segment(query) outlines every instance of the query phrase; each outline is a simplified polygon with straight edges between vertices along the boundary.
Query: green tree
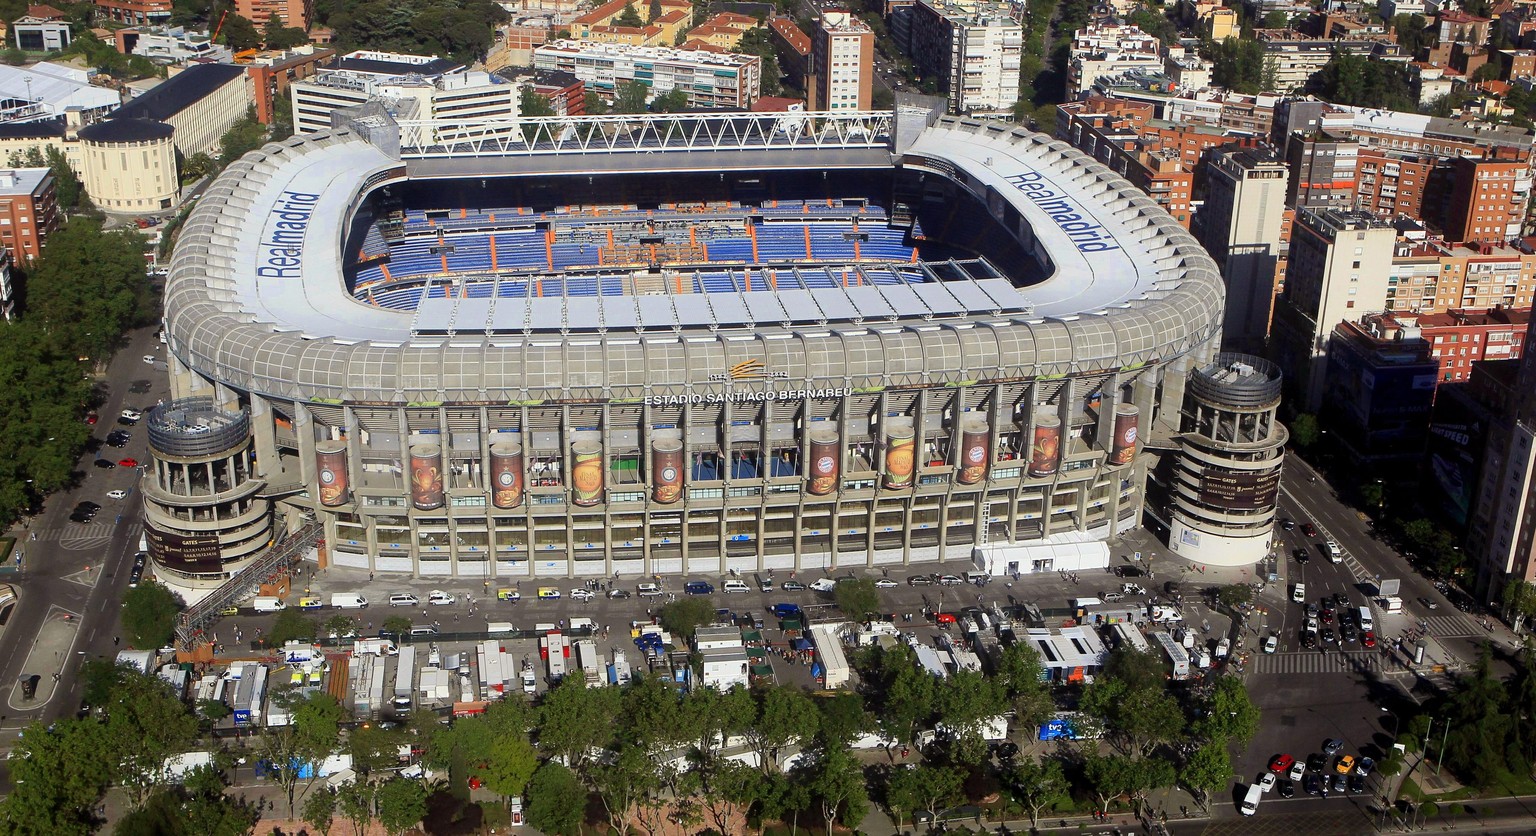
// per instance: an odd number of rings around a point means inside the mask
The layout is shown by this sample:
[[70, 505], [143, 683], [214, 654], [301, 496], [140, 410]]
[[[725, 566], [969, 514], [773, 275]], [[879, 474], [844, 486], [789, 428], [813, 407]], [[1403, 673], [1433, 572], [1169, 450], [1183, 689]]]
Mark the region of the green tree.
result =
[[1192, 753], [1179, 772], [1178, 781], [1189, 790], [1203, 809], [1208, 810], [1212, 796], [1226, 787], [1232, 778], [1233, 771], [1225, 741], [1214, 739], [1208, 741]]
[[525, 87], [520, 91], [519, 102], [519, 114], [523, 117], [548, 117], [556, 115], [549, 99], [535, 91], [530, 87]]
[[261, 36], [253, 22], [231, 10], [229, 14], [223, 21], [222, 27], [219, 31], [223, 43], [235, 52], [258, 48], [261, 44]]
[[151, 580], [129, 589], [124, 599], [122, 614], [123, 627], [130, 645], [140, 648], [158, 648], [167, 645], [173, 638], [177, 615], [184, 606], [178, 597], [162, 584]]
[[1262, 23], [1262, 28], [1269, 29], [1281, 29], [1288, 28], [1289, 24], [1289, 17], [1285, 11], [1274, 10], [1265, 14]]
[[85, 836], [95, 831], [94, 806], [113, 777], [114, 769], [109, 758], [102, 755], [111, 751], [106, 726], [93, 720], [66, 719], [49, 725], [39, 721], [28, 726], [12, 750], [9, 768], [12, 791], [0, 803], [0, 832], [12, 836]]
[[118, 345], [125, 330], [137, 322], [149, 319], [153, 306], [148, 290], [144, 259], [145, 240], [135, 231], [121, 230], [105, 231], [99, 219], [72, 217], [50, 235], [47, 249], [27, 270], [24, 315], [62, 349], [93, 360], [103, 359]]
[[1520, 579], [1511, 579], [1503, 587], [1500, 598], [1503, 609], [1503, 617], [1506, 622], [1514, 623], [1518, 620], [1530, 620], [1536, 617], [1536, 585]]
[[637, 114], [646, 112], [651, 88], [638, 81], [630, 80], [618, 84], [616, 88], [611, 109], [615, 114]]
[[1140, 767], [1137, 761], [1120, 754], [1101, 754], [1095, 751], [1089, 751], [1084, 754], [1083, 774], [1101, 809], [1108, 810], [1113, 800], [1132, 794], [1137, 784], [1136, 772]]
[[90, 208], [80, 177], [57, 146], [49, 146], [45, 153], [45, 159], [55, 182], [55, 195], [58, 206], [68, 211]]
[[355, 781], [343, 785], [337, 791], [337, 809], [345, 819], [351, 823], [356, 834], [362, 834], [372, 819], [374, 804], [375, 785], [367, 782]]
[[427, 790], [421, 783], [401, 778], [395, 778], [378, 785], [375, 791], [375, 801], [380, 822], [390, 834], [400, 834], [413, 827], [423, 819], [427, 812]]
[[873, 684], [874, 709], [881, 728], [887, 736], [897, 740], [910, 740], [919, 727], [929, 721], [935, 712], [937, 688], [934, 678], [918, 666], [911, 650], [904, 645], [898, 645], [892, 648], [875, 650], [875, 665], [868, 680]]
[[264, 45], [267, 49], [289, 49], [309, 42], [309, 37], [302, 28], [285, 26], [283, 18], [277, 14], [272, 14], [264, 26], [262, 32], [262, 38]]
[[278, 647], [289, 641], [313, 641], [319, 634], [319, 626], [316, 620], [305, 615], [303, 611], [293, 608], [285, 608], [278, 613], [271, 628], [267, 634], [267, 641], [271, 646]]
[[313, 783], [318, 765], [336, 749], [339, 738], [342, 708], [332, 695], [316, 692], [303, 697], [289, 695], [292, 724], [268, 731], [260, 746], [262, 757], [271, 765], [269, 775], [287, 797], [290, 818], [297, 817], [296, 796], [299, 783], [303, 781], [306, 787]]
[[183, 180], [189, 182], [213, 175], [218, 172], [218, 165], [208, 153], [199, 151], [187, 158], [183, 163], [181, 171]]
[[527, 816], [529, 824], [540, 831], [551, 836], [576, 836], [580, 833], [586, 805], [586, 791], [569, 769], [555, 762], [547, 762], [534, 773], [528, 787], [529, 801]]
[[1009, 645], [1002, 651], [998, 665], [998, 679], [1016, 714], [1016, 724], [1022, 726], [1036, 726], [1046, 721], [1054, 711], [1055, 706], [1038, 652], [1026, 642], [1016, 642]]
[[686, 111], [689, 105], [686, 92], [678, 87], [674, 89], [656, 97], [650, 104], [650, 111], [658, 113], [674, 113]]
[[834, 748], [821, 751], [813, 764], [804, 771], [807, 787], [818, 803], [826, 828], [827, 836], [831, 836], [834, 824], [841, 824], [845, 827], [856, 828], [868, 812], [868, 800], [866, 784], [860, 764], [846, 749]]
[[781, 686], [770, 686], [753, 689], [758, 708], [756, 719], [745, 731], [748, 742], [758, 754], [764, 775], [778, 772], [778, 763], [774, 756], [776, 750], [796, 740], [808, 741], [816, 735], [819, 716], [815, 705], [800, 691]]
[[1250, 602], [1253, 597], [1252, 588], [1245, 584], [1239, 583], [1224, 586], [1219, 589], [1217, 597], [1220, 602], [1230, 609], [1235, 609]]
[[1164, 46], [1177, 42], [1180, 35], [1177, 25], [1160, 9], [1143, 6], [1132, 11], [1127, 18], [1128, 22], [1136, 26], [1148, 34], [1158, 38]]
[[1321, 432], [1315, 415], [1308, 413], [1302, 413], [1295, 416], [1290, 422], [1288, 427], [1292, 443], [1299, 449], [1305, 451], [1318, 442], [1321, 437]]
[[28, 56], [23, 50], [13, 47], [9, 47], [0, 52], [0, 62], [10, 66], [20, 66], [26, 64], [28, 60]]
[[1240, 92], [1251, 94], [1265, 92], [1265, 56], [1262, 42], [1252, 39], [1229, 38], [1219, 42], [1209, 42], [1204, 46], [1205, 57], [1212, 62], [1212, 79], [1215, 84]]
[[128, 790], [135, 803], [141, 804], [166, 781], [162, 766], [168, 758], [189, 751], [198, 732], [198, 722], [185, 705], [158, 676], [133, 670], [123, 670], [111, 698], [102, 705], [111, 753], [111, 761], [117, 768], [117, 780]]
[[640, 745], [625, 742], [620, 744], [618, 749], [610, 758], [594, 765], [590, 772], [591, 783], [603, 806], [609, 824], [613, 831], [622, 833], [627, 831], [631, 813], [640, 805], [642, 799], [658, 791], [661, 783], [656, 762]]
[[642, 27], [646, 24], [635, 8], [633, 3], [629, 3], [615, 20], [615, 25], [631, 27]]
[[691, 640], [698, 626], [712, 623], [715, 618], [715, 610], [710, 599], [704, 596], [685, 596], [663, 606], [659, 614], [660, 624], [665, 630], [686, 640]]
[[7, 455], [0, 457], [0, 524], [10, 525], [22, 511], [34, 509], [48, 493], [71, 484], [75, 465], [92, 429], [81, 420], [85, 405], [92, 394], [88, 383], [82, 380], [77, 354], [63, 336], [33, 321], [0, 323], [0, 408], [0, 436], [8, 440]]
[[921, 764], [894, 768], [889, 771], [885, 791], [886, 805], [897, 822], [899, 831], [904, 819], [924, 810], [929, 811], [936, 818], [955, 804], [963, 797], [961, 792], [966, 773], [956, 768]]
[[1038, 818], [1042, 812], [1063, 802], [1070, 803], [1070, 785], [1065, 776], [1061, 761], [1051, 757], [1039, 762], [1032, 757], [1020, 757], [1013, 765], [1007, 775], [1007, 786], [1011, 794], [1029, 813], [1032, 828], [1038, 826]]
[[880, 609], [880, 595], [871, 578], [859, 578], [854, 580], [846, 580], [838, 582], [833, 591], [833, 598], [838, 608], [847, 616], [857, 621], [865, 621], [869, 615], [878, 613]]
[[1252, 702], [1243, 678], [1232, 676], [1225, 676], [1217, 679], [1204, 702], [1203, 717], [1196, 723], [1196, 731], [1208, 740], [1236, 741], [1241, 749], [1245, 749], [1259, 730], [1261, 719], [1261, 710]]
[[777, 96], [783, 92], [782, 81], [782, 72], [777, 59], [777, 51], [768, 32], [767, 27], [759, 26], [744, 32], [733, 52], [758, 56], [760, 63], [760, 93], [765, 96]]
[[1007, 707], [1007, 701], [999, 681], [975, 671], [961, 670], [955, 673], [943, 688], [937, 690], [936, 704], [939, 721], [947, 732], [947, 750], [951, 759], [960, 764], [974, 766], [980, 764], [987, 757], [987, 743], [983, 733], [989, 720], [1001, 714]]
[[387, 634], [397, 637], [410, 634], [410, 630], [413, 625], [409, 617], [403, 616], [391, 616], [384, 619], [381, 625], [381, 632]]
[[179, 796], [181, 801], [180, 822], [186, 836], [244, 836], [250, 832], [257, 819], [256, 811], [244, 800], [228, 796], [228, 787], [221, 769], [208, 765], [196, 767], [184, 778]]
[[604, 115], [610, 112], [610, 107], [596, 91], [589, 90], [584, 93], [583, 106], [585, 115]]
[[546, 693], [540, 708], [539, 746], [549, 756], [562, 758], [572, 768], [580, 770], [592, 749], [604, 749], [614, 738], [614, 725], [593, 722], [593, 718], [617, 716], [621, 696], [617, 688], [588, 688], [583, 677], [567, 676], [556, 689]]
[[400, 747], [408, 744], [409, 738], [403, 730], [384, 728], [375, 724], [367, 724], [348, 732], [345, 742], [346, 751], [353, 759], [352, 768], [361, 776], [366, 777], [398, 766]]
[[249, 152], [259, 149], [267, 140], [267, 127], [256, 120], [253, 111], [230, 127], [220, 139], [220, 167], [226, 167]]
[[328, 787], [321, 787], [312, 792], [307, 796], [302, 809], [302, 820], [313, 827], [321, 834], [328, 833], [337, 811], [338, 799], [336, 791]]
[[819, 698], [815, 701], [820, 711], [819, 729], [821, 738], [826, 745], [846, 746], [860, 736], [876, 728], [876, 720], [864, 707], [864, 702], [860, 694], [840, 691], [832, 695]]
[[1391, 22], [1397, 38], [1398, 44], [1412, 60], [1417, 60], [1420, 50], [1432, 42], [1433, 36], [1428, 28], [1426, 18], [1421, 14], [1397, 14]]

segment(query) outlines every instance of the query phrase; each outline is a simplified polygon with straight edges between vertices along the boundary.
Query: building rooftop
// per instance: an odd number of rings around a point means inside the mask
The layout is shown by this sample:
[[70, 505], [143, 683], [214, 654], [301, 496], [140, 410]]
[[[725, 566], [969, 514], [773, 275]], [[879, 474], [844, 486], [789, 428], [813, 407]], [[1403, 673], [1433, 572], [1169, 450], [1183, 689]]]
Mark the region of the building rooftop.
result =
[[90, 142], [108, 143], [146, 142], [171, 136], [174, 131], [173, 126], [153, 119], [135, 118], [110, 118], [82, 128], [79, 132], [80, 139]]
[[29, 168], [0, 169], [0, 195], [31, 195], [50, 176], [51, 170], [47, 167]]
[[664, 61], [687, 61], [697, 63], [740, 66], [756, 60], [756, 56], [735, 53], [698, 50], [683, 50], [670, 47], [606, 43], [575, 40], [560, 40], [545, 44], [535, 49], [536, 53], [558, 50], [582, 53], [632, 56]]
[[6, 122], [0, 123], [0, 139], [38, 139], [64, 137], [65, 131], [64, 117], [60, 116], [52, 118], [25, 122]]
[[110, 114], [108, 120], [131, 119], [142, 119], [162, 121], [172, 117], [198, 102], [226, 84], [245, 75], [244, 67], [226, 64], [195, 64], [166, 80], [145, 94], [128, 102]]
[[769, 20], [769, 26], [781, 35], [796, 52], [803, 56], [809, 55], [812, 49], [811, 41], [806, 33], [799, 29], [793, 20], [787, 17], [774, 17]]
[[461, 64], [435, 56], [420, 56], [362, 50], [358, 50], [339, 58], [330, 69], [350, 71], [357, 73], [390, 76], [413, 74], [428, 76], [441, 75], [462, 68]]

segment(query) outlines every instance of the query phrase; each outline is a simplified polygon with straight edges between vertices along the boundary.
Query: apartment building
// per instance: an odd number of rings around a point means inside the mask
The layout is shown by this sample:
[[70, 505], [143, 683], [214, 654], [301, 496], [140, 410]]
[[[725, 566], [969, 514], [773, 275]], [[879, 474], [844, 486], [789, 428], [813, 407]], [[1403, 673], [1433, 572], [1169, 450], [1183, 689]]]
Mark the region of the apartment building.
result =
[[265, 26], [272, 17], [277, 16], [285, 26], [308, 30], [313, 22], [313, 7], [312, 0], [234, 0], [235, 11], [241, 16], [253, 22], [259, 29]]
[[[1485, 159], [1458, 158], [1454, 160], [1454, 186], [1446, 228], [1447, 237], [1455, 241], [1469, 243], [1495, 243], [1511, 240], [1519, 237], [1529, 195], [1529, 163], [1511, 149], [1497, 149]], [[1525, 189], [1521, 189], [1523, 177]]]
[[1268, 29], [1257, 31], [1256, 36], [1263, 45], [1266, 65], [1273, 68], [1273, 87], [1265, 92], [1286, 93], [1306, 86], [1313, 75], [1324, 67], [1336, 52], [1371, 57], [1376, 59], [1407, 62], [1408, 58], [1385, 36], [1368, 36], [1343, 39], [1315, 38], [1290, 29]]
[[800, 29], [790, 17], [776, 16], [768, 19], [769, 38], [774, 47], [780, 70], [794, 87], [805, 92], [807, 98], [806, 109], [812, 111], [823, 109], [817, 96], [821, 86], [813, 55], [813, 45], [810, 36]]
[[401, 98], [404, 94], [401, 88], [408, 84], [418, 91], [423, 83], [432, 85], [446, 75], [463, 72], [464, 67], [452, 61], [434, 56], [423, 56], [360, 50], [340, 57], [305, 79], [292, 81], [290, 86], [295, 134], [330, 130], [332, 111], [362, 104], [372, 99]]
[[1392, 219], [1404, 215], [1416, 219], [1423, 218], [1425, 192], [1435, 175], [1436, 169], [1444, 163], [1440, 158], [1397, 152], [1379, 148], [1358, 148], [1355, 207], [1386, 219]]
[[257, 120], [264, 124], [270, 124], [276, 116], [276, 104], [278, 97], [285, 95], [293, 83], [310, 78], [317, 74], [325, 63], [334, 58], [336, 51], [307, 43], [289, 50], [261, 52], [249, 58], [245, 66], [252, 81]]
[[555, 71], [534, 74], [533, 78], [525, 86], [533, 92], [549, 102], [555, 116], [578, 116], [586, 114], [585, 87], [582, 81], [573, 74], [565, 72]]
[[1335, 325], [1384, 308], [1396, 235], [1394, 227], [1370, 214], [1342, 209], [1298, 209], [1294, 223], [1285, 287], [1275, 309], [1270, 350], [1278, 364], [1288, 371], [1286, 386], [1297, 410], [1316, 413], [1324, 395], [1326, 345]]
[[[657, 0], [653, 3], [635, 3], [631, 0], [611, 0], [570, 21], [569, 30], [573, 39], [587, 42], [622, 44], [633, 46], [670, 46], [677, 42], [679, 34], [692, 25], [694, 17], [693, 7], [689, 0]], [[658, 14], [640, 27], [619, 25], [616, 21], [631, 5], [643, 19], [657, 5]]]
[[[55, 181], [49, 167], [0, 169], [0, 247], [11, 252], [16, 262], [23, 265], [37, 258], [42, 252], [49, 234], [59, 227], [61, 219], [57, 206]], [[10, 296], [4, 296], [0, 302], [8, 306]]]
[[1436, 364], [1417, 326], [1403, 325], [1380, 315], [1367, 315], [1360, 321], [1338, 322], [1328, 341], [1326, 379], [1320, 417], [1328, 424], [1331, 438], [1355, 463], [1377, 467], [1397, 465], [1416, 466], [1424, 448], [1435, 394]]
[[1352, 138], [1315, 131], [1310, 133], [1293, 135], [1288, 144], [1288, 161], [1292, 172], [1286, 203], [1296, 209], [1331, 209], [1348, 210], [1354, 208], [1358, 187], [1358, 143]]
[[917, 0], [912, 7], [908, 51], [918, 75], [937, 79], [939, 91], [947, 96], [951, 113], [995, 112], [1010, 108], [1018, 99], [1020, 58], [1022, 53], [1023, 29], [1018, 19], [1020, 7], [1003, 3], [978, 0]]
[[739, 45], [745, 33], [759, 26], [758, 21], [752, 17], [732, 12], [722, 12], [712, 16], [699, 25], [687, 32], [685, 46], [689, 43], [704, 44], [724, 50], [733, 50]]
[[[1475, 588], [1495, 597], [1507, 579], [1536, 580], [1536, 480], [1536, 352], [1525, 353], [1502, 393], [1490, 426], [1480, 428], [1487, 439], [1472, 498], [1468, 523], [1467, 550], [1477, 569]], [[1530, 343], [1532, 337], [1529, 329], [1524, 342]]]
[[112, 21], [123, 24], [139, 26], [168, 23], [174, 9], [172, 0], [94, 0], [94, 4], [100, 14]]
[[1148, 118], [1150, 107], [1102, 99], [1091, 99], [1081, 102], [1069, 102], [1058, 106], [1057, 136], [1119, 173], [1145, 192], [1187, 229], [1191, 219], [1190, 200], [1193, 190], [1193, 163], [1186, 165], [1178, 143], [1172, 143], [1166, 149], [1157, 131], [1160, 127], [1177, 131], [1177, 126], [1152, 124]]
[[649, 100], [677, 89], [686, 92], [688, 107], [747, 109], [760, 94], [761, 60], [753, 55], [563, 40], [541, 46], [534, 51], [535, 70], [571, 72], [591, 90], [611, 99], [619, 84], [636, 80], [650, 89]]
[[1157, 38], [1144, 32], [1134, 25], [1114, 23], [1095, 23], [1074, 33], [1069, 49], [1066, 97], [1070, 101], [1086, 96], [1098, 79], [1138, 72], [1160, 73], [1164, 67], [1163, 51]]
[[1223, 335], [1223, 350], [1261, 354], [1268, 339], [1273, 306], [1278, 290], [1279, 263], [1285, 256], [1282, 240], [1289, 167], [1271, 147], [1215, 151], [1206, 168], [1206, 199], [1196, 214], [1195, 235], [1220, 266], [1227, 291]]
[[816, 99], [822, 110], [869, 110], [872, 106], [872, 81], [874, 73], [874, 35], [869, 27], [849, 12], [828, 10], [823, 12], [813, 33], [813, 59], [817, 72], [818, 89]]
[[226, 46], [213, 44], [208, 33], [188, 30], [182, 27], [135, 27], [120, 29], [112, 33], [117, 50], [124, 54], [140, 55], [158, 63], [179, 64], [196, 61], [230, 62], [233, 54]]

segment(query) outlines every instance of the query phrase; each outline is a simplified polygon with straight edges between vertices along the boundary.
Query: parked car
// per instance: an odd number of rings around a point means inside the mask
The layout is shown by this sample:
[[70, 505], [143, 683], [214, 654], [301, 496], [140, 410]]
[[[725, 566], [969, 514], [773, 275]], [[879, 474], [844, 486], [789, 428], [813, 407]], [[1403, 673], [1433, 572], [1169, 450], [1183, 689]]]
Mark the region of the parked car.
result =
[[135, 422], [136, 422], [142, 418], [142, 413], [141, 411], [129, 408], [121, 411], [120, 414], [120, 418]]
[[98, 458], [93, 462], [94, 466], [100, 469], [116, 469], [117, 464], [109, 460]]
[[1278, 637], [1272, 634], [1266, 638], [1263, 645], [1263, 652], [1267, 654], [1272, 654], [1277, 652], [1278, 648]]
[[809, 586], [810, 589], [819, 592], [830, 592], [836, 588], [836, 581], [830, 578], [821, 578], [812, 582]]
[[689, 595], [705, 595], [714, 593], [714, 586], [704, 581], [690, 581], [685, 584], [684, 592]]
[[126, 468], [134, 468], [139, 466], [139, 462], [135, 459], [131, 458], [125, 458], [116, 463], [120, 466]]
[[907, 578], [908, 584], [912, 586], [927, 586], [932, 584], [932, 580], [927, 575], [912, 575]]
[[157, 361], [156, 355], [144, 355], [142, 359], [144, 363], [150, 365], [154, 365]]
[[573, 600], [584, 601], [590, 601], [595, 597], [593, 592], [589, 589], [582, 587], [572, 588], [569, 594]]
[[1282, 753], [1273, 756], [1267, 768], [1272, 772], [1279, 773], [1285, 773], [1289, 771], [1296, 762], [1293, 756], [1289, 754]]
[[125, 499], [127, 495], [127, 491], [123, 489], [115, 489], [107, 493], [107, 498], [114, 500], [121, 500]]
[[1339, 757], [1334, 767], [1338, 773], [1347, 775], [1355, 769], [1356, 760], [1353, 755], [1344, 754]]
[[1282, 518], [1280, 521], [1280, 526], [1283, 530], [1288, 531], [1294, 530], [1296, 526], [1295, 522], [1289, 518]]
[[1268, 793], [1273, 790], [1276, 785], [1277, 781], [1275, 773], [1266, 771], [1258, 779], [1257, 784], [1263, 793]]
[[631, 593], [627, 590], [615, 587], [610, 589], [607, 593], [607, 597], [611, 599], [626, 599], [631, 597]]
[[938, 581], [940, 585], [949, 586], [958, 586], [963, 584], [963, 579], [955, 575], [950, 574], [940, 575]]
[[784, 591], [803, 591], [807, 589], [806, 585], [800, 582], [791, 580], [782, 583], [780, 588]]
[[557, 600], [561, 598], [561, 593], [559, 589], [554, 587], [540, 587], [537, 592], [537, 598], [544, 600]]
[[1300, 781], [1307, 773], [1307, 765], [1303, 762], [1299, 760], [1292, 764], [1289, 770], [1288, 775], [1289, 779], [1293, 781]]
[[429, 592], [427, 601], [428, 605], [443, 606], [455, 604], [456, 596], [441, 590], [433, 590]]
[[1298, 564], [1305, 565], [1309, 564], [1310, 560], [1310, 556], [1308, 550], [1304, 548], [1295, 548], [1292, 553], [1294, 558]]
[[130, 588], [136, 587], [142, 579], [144, 568], [144, 564], [136, 564], [131, 568], [129, 579], [129, 584]]
[[897, 581], [889, 578], [882, 577], [874, 581], [874, 586], [877, 588], [893, 588], [898, 586]]

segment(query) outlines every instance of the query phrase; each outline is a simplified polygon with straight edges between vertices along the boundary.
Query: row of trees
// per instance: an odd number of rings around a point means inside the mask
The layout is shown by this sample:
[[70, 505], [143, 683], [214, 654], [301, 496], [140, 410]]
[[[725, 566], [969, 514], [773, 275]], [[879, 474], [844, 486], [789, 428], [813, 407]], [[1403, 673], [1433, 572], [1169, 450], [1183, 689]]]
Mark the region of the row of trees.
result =
[[1501, 789], [1507, 792], [1526, 783], [1536, 762], [1536, 647], [1528, 643], [1521, 653], [1512, 675], [1505, 681], [1492, 674], [1492, 648], [1485, 644], [1471, 674], [1458, 679], [1451, 692], [1426, 705], [1424, 711], [1409, 720], [1398, 741], [1413, 752], [1427, 745], [1427, 754], [1453, 772], [1463, 783], [1481, 790]]
[[12, 453], [0, 460], [0, 525], [8, 525], [50, 492], [68, 485], [76, 478], [75, 466], [92, 430], [80, 418], [94, 396], [90, 382], [82, 374], [82, 366], [106, 359], [128, 327], [152, 319], [153, 305], [146, 282], [143, 237], [131, 230], [104, 230], [99, 219], [74, 216], [52, 234], [43, 256], [18, 270], [18, 317], [0, 325], [0, 428]]

